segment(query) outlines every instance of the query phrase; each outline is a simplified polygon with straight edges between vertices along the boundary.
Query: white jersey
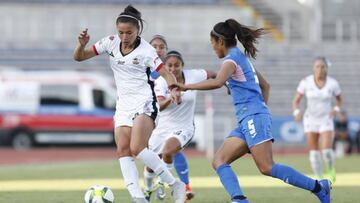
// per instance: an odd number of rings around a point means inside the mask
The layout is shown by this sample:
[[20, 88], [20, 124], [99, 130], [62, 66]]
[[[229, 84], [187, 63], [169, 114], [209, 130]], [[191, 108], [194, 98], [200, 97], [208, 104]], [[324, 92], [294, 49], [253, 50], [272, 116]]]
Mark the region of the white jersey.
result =
[[[194, 115], [196, 100], [196, 90], [189, 90], [184, 92], [182, 96], [182, 102], [178, 105], [171, 103], [167, 108], [160, 112], [160, 117], [158, 122], [158, 126], [154, 130], [153, 134], [162, 136], [166, 136], [174, 132], [181, 130], [186, 130], [194, 133]], [[190, 70], [183, 70], [185, 80], [185, 84], [197, 83], [207, 79], [207, 72], [202, 69], [194, 69]], [[170, 91], [166, 82], [164, 78], [160, 77], [155, 81], [155, 90], [157, 97], [161, 96], [166, 98], [170, 98]]]
[[120, 48], [121, 40], [118, 35], [113, 35], [104, 38], [94, 44], [93, 49], [96, 54], [101, 54], [105, 53], [109, 55], [110, 63], [114, 76], [118, 95], [117, 110], [124, 111], [131, 111], [144, 105], [145, 102], [152, 101], [156, 102], [156, 99], [154, 91], [154, 84], [150, 79], [150, 75], [151, 71], [158, 70], [163, 66], [161, 59], [157, 55], [156, 51], [149, 43], [139, 37], [136, 42], [137, 47], [131, 52], [125, 56], [121, 53]]
[[334, 78], [327, 76], [325, 85], [321, 89], [317, 86], [315, 82], [314, 75], [310, 75], [303, 79], [300, 83], [297, 89], [297, 92], [306, 96], [307, 100], [306, 110], [304, 116], [313, 119], [319, 120], [328, 119], [330, 115], [332, 108], [332, 100], [334, 96], [338, 96], [341, 94], [341, 90], [339, 84]]

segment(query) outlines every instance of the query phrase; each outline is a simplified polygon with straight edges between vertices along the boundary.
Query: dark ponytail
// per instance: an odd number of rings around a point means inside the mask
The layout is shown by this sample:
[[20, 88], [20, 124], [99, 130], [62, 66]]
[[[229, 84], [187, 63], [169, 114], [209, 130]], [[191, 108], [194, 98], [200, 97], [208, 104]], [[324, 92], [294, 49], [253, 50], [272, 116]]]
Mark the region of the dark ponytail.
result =
[[131, 23], [133, 24], [137, 27], [139, 31], [139, 35], [142, 33], [143, 29], [143, 20], [141, 17], [141, 13], [135, 8], [131, 5], [128, 5], [124, 10], [118, 17], [116, 21], [116, 24], [121, 23]]
[[261, 37], [261, 35], [265, 35], [265, 29], [262, 28], [258, 29], [252, 29], [239, 23], [235, 20], [233, 19], [229, 19], [224, 22], [217, 23], [214, 27], [211, 33], [211, 37], [216, 38], [214, 39], [218, 40], [218, 38], [223, 38], [225, 42], [225, 47], [229, 47], [236, 46], [237, 42], [235, 36], [236, 34], [236, 36], [239, 41], [243, 46], [245, 50], [245, 54], [249, 57], [256, 58], [256, 54], [258, 51], [256, 47], [255, 46], [256, 43], [258, 43], [257, 39]]

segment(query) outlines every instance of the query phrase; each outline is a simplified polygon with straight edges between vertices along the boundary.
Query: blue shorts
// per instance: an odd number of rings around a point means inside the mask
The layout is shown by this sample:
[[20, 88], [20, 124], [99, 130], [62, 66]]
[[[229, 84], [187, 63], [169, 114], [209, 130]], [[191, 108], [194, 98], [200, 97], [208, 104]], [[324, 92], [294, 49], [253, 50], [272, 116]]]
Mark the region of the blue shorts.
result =
[[238, 127], [231, 131], [228, 137], [237, 137], [243, 140], [247, 143], [249, 149], [256, 145], [257, 145], [270, 140], [274, 140], [271, 130], [271, 122], [272, 124], [271, 116], [268, 114], [254, 114], [256, 115], [251, 115], [244, 118], [239, 124], [238, 122]]

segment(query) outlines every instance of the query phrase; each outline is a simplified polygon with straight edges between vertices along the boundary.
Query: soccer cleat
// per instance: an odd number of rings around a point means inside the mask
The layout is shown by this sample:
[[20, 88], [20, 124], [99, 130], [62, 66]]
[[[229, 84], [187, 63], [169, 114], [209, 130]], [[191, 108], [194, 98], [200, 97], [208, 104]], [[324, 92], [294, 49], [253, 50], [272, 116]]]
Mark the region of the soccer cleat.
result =
[[144, 192], [145, 198], [145, 199], [150, 202], [150, 198], [151, 198], [152, 191], [145, 190]]
[[190, 184], [187, 184], [185, 189], [186, 191], [186, 200], [190, 200], [194, 198], [195, 194], [191, 189], [189, 185]]
[[182, 182], [178, 180], [176, 180], [174, 184], [170, 185], [172, 192], [171, 190], [172, 197], [173, 195], [174, 201], [176, 203], [184, 203], [186, 201], [186, 197], [185, 184]]
[[156, 191], [155, 195], [156, 199], [161, 201], [165, 199], [166, 195], [165, 188], [164, 184], [162, 182], [158, 182], [155, 186], [153, 191]]
[[149, 201], [144, 198], [133, 198], [132, 201], [132, 203], [149, 203]]
[[332, 168], [327, 170], [326, 177], [330, 180], [331, 184], [334, 184], [336, 180], [336, 174], [335, 169], [333, 166]]
[[324, 180], [320, 180], [319, 183], [321, 186], [321, 190], [319, 192], [315, 193], [314, 193], [318, 198], [321, 202], [322, 203], [330, 203], [331, 201], [330, 194], [331, 188], [330, 181], [326, 179], [322, 179]]

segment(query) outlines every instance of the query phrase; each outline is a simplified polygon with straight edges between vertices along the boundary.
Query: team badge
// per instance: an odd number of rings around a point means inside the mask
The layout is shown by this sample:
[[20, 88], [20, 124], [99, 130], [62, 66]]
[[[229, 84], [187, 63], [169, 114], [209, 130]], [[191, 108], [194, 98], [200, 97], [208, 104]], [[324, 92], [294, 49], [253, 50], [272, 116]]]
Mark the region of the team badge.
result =
[[138, 65], [140, 63], [140, 59], [137, 57], [135, 57], [132, 62], [133, 64]]
[[110, 36], [109, 38], [111, 41], [114, 40], [114, 36]]

